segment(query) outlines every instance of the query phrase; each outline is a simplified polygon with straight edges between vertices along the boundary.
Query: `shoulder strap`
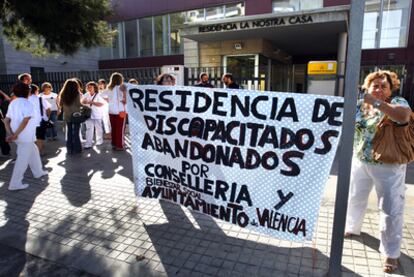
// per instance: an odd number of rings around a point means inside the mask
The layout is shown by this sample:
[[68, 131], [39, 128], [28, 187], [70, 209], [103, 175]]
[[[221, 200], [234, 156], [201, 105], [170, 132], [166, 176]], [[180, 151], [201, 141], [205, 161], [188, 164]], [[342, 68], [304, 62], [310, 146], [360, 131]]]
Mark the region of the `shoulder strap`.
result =
[[42, 99], [43, 98], [39, 97], [40, 109], [41, 117], [43, 117], [43, 108]]
[[[99, 93], [95, 93], [93, 97], [92, 98], [91, 102], [93, 102], [93, 101], [97, 95]], [[92, 107], [92, 104], [89, 105]]]

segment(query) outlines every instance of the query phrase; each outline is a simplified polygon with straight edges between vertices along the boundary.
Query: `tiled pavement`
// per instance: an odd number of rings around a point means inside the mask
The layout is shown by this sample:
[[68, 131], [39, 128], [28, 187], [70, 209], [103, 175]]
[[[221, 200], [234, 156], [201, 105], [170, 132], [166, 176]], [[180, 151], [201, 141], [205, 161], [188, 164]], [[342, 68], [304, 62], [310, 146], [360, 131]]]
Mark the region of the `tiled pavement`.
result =
[[[32, 185], [26, 191], [10, 192], [6, 189], [13, 165], [10, 159], [0, 158], [0, 243], [14, 247], [36, 256], [101, 276], [325, 276], [328, 267], [333, 216], [333, 205], [336, 177], [331, 175], [320, 211], [314, 241], [301, 244], [278, 240], [230, 225], [166, 202], [158, 202], [144, 199], [137, 202], [133, 191], [131, 160], [129, 153], [112, 152], [108, 144], [85, 151], [80, 156], [67, 157], [62, 142], [48, 142], [47, 155], [43, 158], [46, 167], [50, 172], [48, 177], [42, 180], [33, 179], [29, 172], [26, 181]], [[345, 241], [343, 257], [343, 276], [383, 276], [381, 257], [377, 250], [379, 242], [377, 237], [378, 217], [374, 202], [372, 200], [364, 222], [363, 235], [359, 238]], [[406, 212], [400, 271], [394, 275], [414, 276], [414, 168], [409, 175]]]

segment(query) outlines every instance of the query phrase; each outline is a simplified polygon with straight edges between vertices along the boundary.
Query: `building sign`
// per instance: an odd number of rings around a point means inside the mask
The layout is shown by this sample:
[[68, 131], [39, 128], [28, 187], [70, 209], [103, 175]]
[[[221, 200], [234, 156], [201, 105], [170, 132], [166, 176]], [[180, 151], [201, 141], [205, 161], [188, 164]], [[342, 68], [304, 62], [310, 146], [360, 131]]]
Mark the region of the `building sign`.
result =
[[308, 63], [308, 75], [333, 75], [337, 73], [337, 62], [335, 61], [312, 61]]
[[341, 132], [343, 105], [343, 97], [268, 92], [198, 88], [192, 87], [142, 86], [128, 85], [128, 109], [132, 147], [135, 190], [138, 197], [166, 200], [244, 228], [288, 240], [300, 241], [311, 240], [323, 192], [335, 154]]
[[282, 26], [294, 25], [301, 24], [313, 23], [313, 19], [311, 15], [298, 15], [300, 16], [281, 17], [277, 18], [265, 19], [258, 19], [249, 21], [233, 22], [224, 23], [199, 26], [199, 33], [219, 32], [224, 31], [242, 30], [251, 29], [271, 27]]

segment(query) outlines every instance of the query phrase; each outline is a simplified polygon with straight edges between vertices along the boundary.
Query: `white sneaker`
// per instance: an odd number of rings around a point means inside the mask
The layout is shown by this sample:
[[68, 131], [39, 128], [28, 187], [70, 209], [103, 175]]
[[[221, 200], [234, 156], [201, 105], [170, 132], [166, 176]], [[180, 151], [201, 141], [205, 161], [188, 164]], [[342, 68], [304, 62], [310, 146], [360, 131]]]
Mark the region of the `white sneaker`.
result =
[[22, 190], [27, 188], [30, 186], [27, 184], [22, 184], [18, 186], [13, 186], [9, 185], [8, 190], [12, 191], [17, 190]]
[[34, 176], [32, 176], [36, 179], [40, 178], [49, 174], [48, 173], [47, 171], [43, 171], [40, 175]]
[[103, 141], [98, 141], [100, 142], [96, 142], [95, 145], [98, 146], [103, 144]]

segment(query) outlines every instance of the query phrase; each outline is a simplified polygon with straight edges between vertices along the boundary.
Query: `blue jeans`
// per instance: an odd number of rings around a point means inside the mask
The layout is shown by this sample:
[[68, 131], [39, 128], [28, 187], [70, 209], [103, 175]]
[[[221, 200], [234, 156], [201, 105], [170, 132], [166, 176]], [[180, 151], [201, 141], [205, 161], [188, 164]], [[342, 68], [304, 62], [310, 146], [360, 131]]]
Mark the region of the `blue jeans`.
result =
[[82, 150], [79, 133], [80, 125], [81, 124], [77, 123], [67, 122], [67, 138], [66, 142], [67, 152], [69, 154], [73, 154], [80, 153]]
[[[57, 130], [55, 124], [52, 128], [48, 128], [46, 132], [46, 137], [49, 138], [56, 138], [57, 136]], [[51, 122], [56, 123], [57, 119], [57, 111], [51, 111], [50, 118], [49, 116]]]

